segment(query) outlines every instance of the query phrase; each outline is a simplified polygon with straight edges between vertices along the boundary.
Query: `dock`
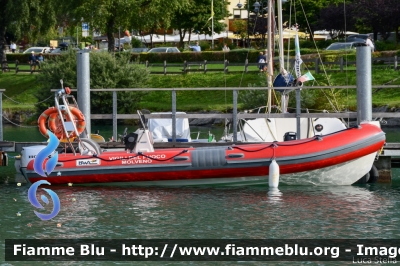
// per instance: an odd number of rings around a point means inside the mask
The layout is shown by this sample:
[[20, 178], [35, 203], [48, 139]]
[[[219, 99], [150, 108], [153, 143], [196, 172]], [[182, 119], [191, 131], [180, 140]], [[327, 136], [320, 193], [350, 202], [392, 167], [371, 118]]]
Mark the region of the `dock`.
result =
[[[385, 183], [391, 182], [392, 178], [392, 168], [400, 168], [400, 143], [386, 143], [383, 148], [379, 155], [373, 165], [378, 169], [379, 173], [379, 178], [378, 182]], [[178, 147], [182, 148], [197, 147], [207, 147], [224, 146], [244, 144], [250, 144], [252, 143], [234, 142], [157, 142], [159, 143], [154, 143], [154, 147], [159, 149], [162, 148], [173, 148]], [[0, 151], [5, 152], [9, 152], [20, 153], [23, 147], [39, 145], [47, 145], [47, 142], [20, 142], [4, 141], [0, 141]], [[105, 150], [110, 149], [121, 148], [125, 148], [124, 144], [120, 142], [105, 142], [103, 143], [99, 143], [100, 147]]]

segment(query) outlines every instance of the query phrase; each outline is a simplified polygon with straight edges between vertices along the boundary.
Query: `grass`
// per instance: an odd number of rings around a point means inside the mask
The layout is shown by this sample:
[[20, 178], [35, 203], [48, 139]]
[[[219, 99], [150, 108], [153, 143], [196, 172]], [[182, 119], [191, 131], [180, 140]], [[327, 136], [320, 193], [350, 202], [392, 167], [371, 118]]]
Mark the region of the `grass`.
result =
[[33, 109], [34, 105], [38, 100], [34, 97], [34, 93], [40, 86], [36, 80], [36, 74], [24, 73], [20, 73], [16, 74], [11, 72], [7, 73], [0, 74], [0, 88], [6, 90], [3, 94], [3, 108], [15, 110], [16, 109]]
[[[387, 88], [383, 89], [372, 89], [372, 102], [374, 107], [386, 105], [390, 107], [400, 107], [400, 92], [399, 88]], [[317, 81], [321, 81], [319, 85], [324, 86], [331, 84], [337, 86], [352, 85], [356, 85], [356, 71], [348, 71], [343, 73], [337, 72], [328, 74], [329, 82], [326, 77], [322, 74], [313, 74]], [[392, 69], [379, 69], [373, 68], [372, 75], [372, 85], [385, 85], [383, 84], [392, 85], [400, 85], [400, 72]], [[356, 90], [352, 89], [350, 90], [343, 90], [342, 94], [343, 93], [348, 94], [348, 105], [353, 106], [357, 106], [356, 99]]]
[[[248, 87], [261, 82], [265, 76], [258, 73], [249, 73], [245, 74], [231, 73], [227, 74], [214, 72], [205, 74], [201, 73], [194, 73], [183, 75], [152, 75], [149, 87], [156, 88], [182, 88], [225, 87], [239, 87], [241, 82], [241, 87]], [[232, 91], [212, 91], [190, 90], [185, 91], [177, 91], [177, 109], [185, 111], [205, 111], [210, 110], [221, 111], [225, 111], [232, 108]], [[167, 91], [162, 91], [158, 92], [152, 92], [144, 98], [141, 104], [142, 107], [154, 111], [165, 111], [171, 109], [171, 92]]]
[[[152, 75], [148, 87], [155, 88], [182, 88], [223, 87], [261, 87], [266, 85], [266, 76], [256, 71], [247, 73], [243, 73], [243, 66], [230, 66], [229, 70], [236, 68], [242, 72], [230, 72], [225, 74], [221, 71], [212, 71], [205, 74], [202, 72], [191, 72], [187, 74]], [[3, 94], [3, 109], [9, 109], [13, 110], [24, 109], [34, 109], [34, 104], [38, 101], [33, 95], [40, 86], [35, 79], [38, 74], [20, 73], [17, 74], [13, 71], [0, 74], [0, 88], [7, 89]], [[187, 91], [177, 91], [177, 109], [181, 111], [191, 112], [208, 111], [220, 111], [224, 112], [229, 111], [232, 107], [232, 91], [210, 91], [192, 90], [188, 89]], [[354, 67], [348, 67], [348, 71], [341, 73], [337, 71], [327, 71], [327, 77], [323, 74], [314, 74], [313, 68], [310, 70], [318, 82], [313, 85], [328, 86], [356, 85], [356, 72]], [[167, 91], [153, 91], [143, 98], [140, 107], [154, 111], [170, 111], [171, 107], [171, 93]], [[400, 107], [400, 90], [396, 88], [392, 89], [373, 89], [373, 106], [380, 106], [387, 105], [390, 107]], [[399, 72], [389, 68], [383, 69], [373, 66], [372, 75], [372, 81], [373, 85], [381, 85], [389, 83], [391, 85], [400, 85], [400, 76]], [[352, 89], [350, 90], [341, 90], [342, 98], [346, 105], [356, 107], [356, 90]], [[305, 85], [312, 86], [311, 82]], [[49, 92], [49, 96], [53, 95]]]

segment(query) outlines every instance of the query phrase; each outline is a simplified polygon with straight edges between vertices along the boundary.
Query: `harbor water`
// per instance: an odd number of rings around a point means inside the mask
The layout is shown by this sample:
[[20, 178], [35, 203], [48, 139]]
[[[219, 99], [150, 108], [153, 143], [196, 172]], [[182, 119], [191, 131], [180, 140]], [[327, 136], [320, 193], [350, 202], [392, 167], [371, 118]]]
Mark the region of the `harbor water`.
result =
[[[61, 209], [58, 215], [50, 221], [42, 221], [34, 213], [35, 208], [29, 203], [27, 195], [28, 187], [14, 184], [0, 184], [0, 229], [2, 241], [1, 260], [4, 264], [4, 239], [183, 239], [309, 239], [311, 244], [313, 239], [398, 239], [400, 235], [399, 223], [400, 219], [400, 172], [396, 172], [392, 184], [377, 184], [350, 186], [324, 187], [300, 186], [280, 186], [278, 192], [270, 192], [268, 186], [225, 188], [202, 187], [186, 188], [160, 188], [56, 187], [50, 188], [57, 193], [61, 203]], [[20, 262], [0, 265], [130, 265], [134, 262], [83, 262], [78, 263], [66, 262]], [[234, 264], [270, 265], [346, 265], [346, 262], [276, 262], [238, 263]], [[196, 262], [202, 265], [232, 265], [234, 262]], [[187, 265], [189, 262], [152, 262], [159, 265]], [[151, 262], [142, 262], [138, 264], [147, 265]]]
[[[306, 261], [290, 262], [172, 262], [165, 261], [157, 262], [110, 261], [106, 262], [6, 262], [4, 257], [5, 239], [300, 239], [343, 239], [400, 239], [400, 173], [399, 169], [393, 169], [393, 179], [391, 183], [384, 184], [380, 183], [360, 185], [327, 187], [319, 186], [280, 186], [278, 191], [269, 191], [266, 178], [266, 186], [242, 187], [189, 187], [169, 188], [149, 187], [145, 188], [125, 187], [96, 187], [54, 186], [48, 187], [58, 194], [61, 205], [59, 214], [50, 221], [42, 221], [33, 213], [37, 209], [31, 205], [28, 199], [28, 185], [21, 185], [8, 181], [0, 183], [0, 234], [1, 240], [0, 265], [189, 265], [350, 265], [354, 262], [310, 262]], [[398, 137], [394, 129], [391, 142], [395, 142]], [[6, 130], [4, 139], [11, 139]]]

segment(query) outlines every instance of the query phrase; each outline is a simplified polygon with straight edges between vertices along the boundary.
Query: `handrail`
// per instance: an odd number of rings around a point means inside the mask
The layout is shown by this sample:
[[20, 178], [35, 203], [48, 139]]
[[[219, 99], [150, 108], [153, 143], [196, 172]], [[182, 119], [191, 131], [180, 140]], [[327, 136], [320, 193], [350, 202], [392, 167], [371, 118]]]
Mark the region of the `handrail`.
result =
[[[178, 91], [193, 90], [197, 90], [201, 91], [208, 90], [212, 91], [219, 90], [227, 91], [240, 90], [267, 90], [267, 87], [204, 87], [200, 88], [144, 88], [107, 88], [97, 89], [91, 88], [91, 92], [97, 92], [130, 91], [139, 91], [137, 90], [146, 91]], [[356, 89], [356, 85], [349, 85], [345, 86], [302, 86], [302, 89], [326, 89], [330, 88], [341, 89]], [[400, 84], [398, 85], [372, 85], [372, 88], [400, 88]], [[280, 90], [288, 89], [288, 87], [275, 87], [272, 89], [282, 89]], [[53, 89], [50, 91], [54, 92], [58, 91], [57, 89]], [[72, 89], [71, 87], [71, 91], [76, 91], [76, 88]]]
[[[146, 118], [163, 118], [167, 119], [186, 118], [202, 118], [225, 119], [231, 119], [235, 122], [237, 119], [246, 118], [294, 118], [298, 117], [313, 118], [321, 117], [332, 118], [341, 118], [352, 119], [357, 118], [357, 112], [329, 113], [301, 113], [297, 115], [294, 113], [268, 113], [260, 114], [244, 113], [246, 114], [237, 113], [237, 104], [234, 100], [233, 105], [233, 114], [217, 114], [213, 113], [207, 114], [175, 114], [175, 117], [171, 114], [146, 114]], [[176, 91], [181, 91], [188, 90], [188, 88], [106, 88], [102, 89], [91, 89], [91, 92], [113, 92], [115, 95], [115, 99], [118, 91], [171, 91], [172, 97], [176, 97]], [[90, 119], [113, 119], [113, 125], [116, 125], [118, 119], [139, 119], [138, 114], [118, 114], [113, 112], [113, 114], [91, 114]], [[190, 90], [209, 90], [213, 91], [218, 90], [225, 90], [232, 91], [234, 95], [240, 90], [266, 90], [269, 88], [261, 87], [210, 87], [208, 88], [190, 88]], [[392, 112], [388, 113], [384, 112], [380, 112], [376, 113], [372, 113], [372, 117], [381, 119], [384, 117], [389, 118], [396, 117], [400, 117], [400, 113]], [[332, 88], [345, 89], [356, 89], [355, 84], [350, 86], [334, 86], [330, 87], [326, 86], [315, 86], [311, 87], [305, 86], [301, 89], [321, 89]], [[400, 88], [400, 85], [375, 85], [371, 88]], [[113, 110], [117, 110], [116, 105], [118, 100], [113, 101]], [[113, 133], [114, 139], [117, 139], [116, 129]], [[172, 105], [172, 111], [177, 106]], [[280, 89], [286, 89], [289, 87], [284, 87]], [[76, 89], [71, 89], [72, 91], [76, 91]], [[54, 92], [58, 90], [50, 90]]]

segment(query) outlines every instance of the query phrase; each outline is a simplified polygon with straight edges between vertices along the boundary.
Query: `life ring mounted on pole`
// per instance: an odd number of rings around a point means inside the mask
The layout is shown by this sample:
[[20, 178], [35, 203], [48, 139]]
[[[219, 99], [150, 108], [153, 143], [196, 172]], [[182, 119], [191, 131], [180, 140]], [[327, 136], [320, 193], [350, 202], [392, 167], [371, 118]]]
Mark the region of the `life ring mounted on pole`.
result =
[[47, 131], [48, 127], [58, 139], [73, 138], [82, 133], [85, 129], [86, 123], [85, 118], [81, 111], [77, 108], [72, 106], [68, 106], [70, 113], [71, 111], [73, 122], [78, 133], [77, 135], [75, 131], [71, 131], [68, 136], [65, 136], [65, 132], [61, 120], [62, 119], [67, 122], [71, 122], [67, 110], [61, 110], [62, 117], [60, 118], [58, 111], [56, 107], [51, 107], [44, 111], [41, 115], [38, 120], [39, 131], [40, 131], [42, 135], [48, 138]]
[[[58, 112], [51, 114], [48, 121], [48, 126], [51, 131], [60, 139], [67, 138], [63, 129], [63, 126], [60, 118]], [[86, 125], [85, 118], [81, 111], [77, 108], [72, 106], [68, 106], [75, 124], [78, 134], [79, 136], [84, 130]], [[63, 116], [62, 119], [66, 122], [71, 122], [67, 110], [63, 109], [61, 112]], [[73, 131], [69, 134], [68, 138], [72, 138], [76, 137], [75, 131]]]

